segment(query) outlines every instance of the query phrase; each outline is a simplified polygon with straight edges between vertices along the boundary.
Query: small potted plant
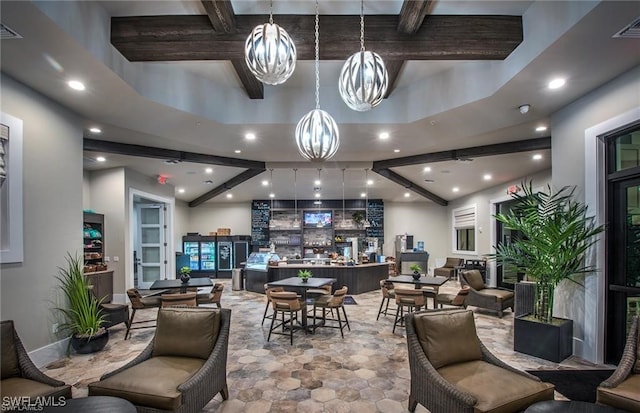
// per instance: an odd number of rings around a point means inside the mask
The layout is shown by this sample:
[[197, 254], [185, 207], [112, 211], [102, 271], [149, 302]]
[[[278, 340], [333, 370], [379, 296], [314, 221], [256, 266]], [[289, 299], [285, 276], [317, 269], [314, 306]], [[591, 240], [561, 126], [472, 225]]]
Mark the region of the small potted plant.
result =
[[180, 268], [180, 275], [181, 273], [180, 280], [183, 282], [181, 283], [185, 283], [189, 282], [190, 278], [190, 274], [191, 270], [190, 267], [186, 266], [184, 266]]
[[312, 275], [312, 274], [310, 270], [303, 269], [298, 271], [298, 277], [301, 278], [302, 282], [307, 282], [310, 277], [311, 279]]
[[413, 264], [409, 267], [412, 272], [414, 273], [412, 275], [415, 280], [418, 280], [421, 276], [422, 268], [417, 264]]

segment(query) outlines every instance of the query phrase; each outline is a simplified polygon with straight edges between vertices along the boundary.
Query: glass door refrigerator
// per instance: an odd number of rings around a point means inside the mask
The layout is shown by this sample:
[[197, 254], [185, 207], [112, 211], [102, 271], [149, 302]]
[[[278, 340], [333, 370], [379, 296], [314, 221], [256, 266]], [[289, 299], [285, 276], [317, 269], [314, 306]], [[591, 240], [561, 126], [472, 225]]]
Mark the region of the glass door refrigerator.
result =
[[191, 234], [183, 237], [183, 253], [189, 257], [189, 266], [192, 270], [191, 277], [200, 277], [215, 276], [216, 272], [216, 240], [215, 236], [203, 236]]

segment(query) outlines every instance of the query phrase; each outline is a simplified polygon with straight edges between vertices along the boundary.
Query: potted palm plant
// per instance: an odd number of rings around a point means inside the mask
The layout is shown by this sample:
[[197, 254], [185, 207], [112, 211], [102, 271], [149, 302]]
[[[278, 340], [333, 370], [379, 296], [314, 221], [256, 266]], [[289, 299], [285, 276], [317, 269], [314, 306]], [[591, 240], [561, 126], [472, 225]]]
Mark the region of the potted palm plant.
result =
[[83, 272], [84, 264], [79, 257], [68, 254], [66, 258], [67, 267], [58, 267], [58, 273], [56, 277], [59, 281], [69, 307], [57, 308], [64, 316], [65, 320], [59, 327], [70, 334], [70, 344], [77, 353], [85, 354], [101, 350], [108, 343], [108, 332], [104, 326], [105, 316], [100, 308], [100, 302], [91, 291], [92, 286]]
[[420, 279], [422, 270], [421, 266], [417, 264], [411, 264], [409, 268], [413, 273], [412, 275], [415, 280], [416, 280]]
[[309, 278], [313, 277], [312, 276], [312, 272], [309, 270], [303, 269], [298, 271], [298, 277], [301, 278], [302, 282], [307, 282]]
[[[587, 215], [587, 205], [574, 199], [575, 187], [564, 187], [555, 192], [548, 185], [546, 192], [535, 192], [531, 182], [522, 185], [524, 191], [511, 195], [518, 202], [507, 214], [498, 214], [494, 217], [507, 228], [522, 234], [509, 243], [501, 243], [496, 246], [496, 253], [488, 256], [500, 265], [513, 265], [526, 275], [529, 280], [535, 283], [534, 293], [533, 314], [517, 318], [514, 322], [514, 350], [559, 362], [571, 354], [572, 321], [553, 317], [554, 292], [559, 283], [566, 280], [580, 284], [574, 277], [596, 270], [593, 266], [586, 263], [585, 257], [590, 247], [598, 241], [597, 234], [604, 230], [604, 226], [597, 226], [593, 218]], [[556, 327], [551, 331], [563, 335], [563, 339], [544, 335], [549, 326]], [[549, 343], [553, 342], [560, 343], [556, 349], [544, 345], [545, 339]], [[531, 334], [536, 335], [535, 339], [531, 339]]]

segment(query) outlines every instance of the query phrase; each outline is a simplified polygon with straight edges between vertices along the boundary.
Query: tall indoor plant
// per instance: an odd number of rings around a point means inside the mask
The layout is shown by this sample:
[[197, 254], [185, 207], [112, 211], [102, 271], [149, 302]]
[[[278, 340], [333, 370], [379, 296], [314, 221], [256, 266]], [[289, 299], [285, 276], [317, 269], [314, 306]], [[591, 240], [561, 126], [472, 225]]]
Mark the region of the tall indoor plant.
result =
[[532, 182], [524, 183], [522, 193], [515, 193], [511, 196], [518, 202], [507, 214], [498, 214], [494, 217], [508, 229], [518, 232], [522, 235], [508, 243], [499, 243], [496, 247], [496, 253], [488, 256], [502, 265], [511, 264], [527, 275], [528, 279], [535, 282], [534, 308], [533, 316], [538, 320], [545, 323], [551, 323], [555, 288], [563, 280], [575, 281], [573, 276], [590, 272], [596, 268], [587, 264], [585, 258], [588, 249], [597, 242], [597, 234], [604, 230], [604, 225], [597, 226], [593, 218], [587, 215], [587, 205], [574, 199], [575, 187], [564, 187], [555, 192], [548, 184], [546, 192], [533, 190]]
[[100, 302], [91, 292], [92, 287], [84, 273], [84, 263], [80, 257], [67, 254], [66, 261], [66, 267], [58, 267], [58, 273], [56, 277], [61, 284], [60, 286], [69, 306], [57, 309], [64, 314], [65, 320], [60, 327], [71, 334], [71, 346], [79, 353], [88, 353], [101, 350], [106, 344], [108, 340], [108, 331], [103, 327], [105, 316], [100, 308]]

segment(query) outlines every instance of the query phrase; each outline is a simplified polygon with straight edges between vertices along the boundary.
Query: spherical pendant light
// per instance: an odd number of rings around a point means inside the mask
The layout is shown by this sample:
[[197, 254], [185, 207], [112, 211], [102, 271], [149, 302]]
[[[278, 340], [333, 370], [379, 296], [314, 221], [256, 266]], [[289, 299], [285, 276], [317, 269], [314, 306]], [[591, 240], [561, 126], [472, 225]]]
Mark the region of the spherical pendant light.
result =
[[252, 74], [259, 80], [264, 83], [272, 85], [277, 85], [285, 82], [292, 74], [295, 68], [296, 60], [296, 47], [286, 31], [276, 24], [274, 24], [270, 15], [270, 22], [256, 26], [248, 36], [245, 43], [245, 61]]
[[350, 56], [344, 64], [341, 71], [339, 79], [339, 92], [344, 102], [352, 109], [358, 111], [367, 111], [378, 105], [382, 100], [386, 93], [388, 85], [388, 76], [384, 62], [377, 53], [369, 51], [359, 51]]
[[336, 123], [330, 114], [320, 109], [314, 109], [307, 113], [298, 123], [295, 132], [296, 142], [300, 153], [307, 159], [313, 161], [321, 161], [326, 160], [334, 156], [339, 147], [339, 131]]
[[358, 111], [367, 111], [378, 105], [382, 100], [386, 93], [388, 85], [388, 76], [384, 62], [380, 56], [376, 53], [365, 50], [364, 41], [364, 0], [361, 1], [360, 32], [360, 38], [361, 50], [351, 55], [343, 65], [338, 82], [339, 92], [344, 102], [352, 109]]

